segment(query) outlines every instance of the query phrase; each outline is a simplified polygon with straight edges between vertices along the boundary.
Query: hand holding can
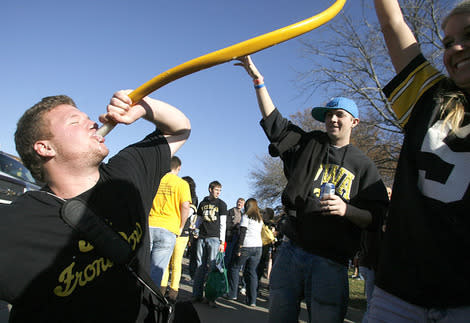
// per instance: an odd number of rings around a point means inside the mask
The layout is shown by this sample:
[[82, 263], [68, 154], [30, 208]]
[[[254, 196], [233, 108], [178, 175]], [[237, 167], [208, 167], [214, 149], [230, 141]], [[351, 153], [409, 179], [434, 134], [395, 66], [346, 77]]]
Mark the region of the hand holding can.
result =
[[320, 199], [322, 199], [330, 195], [335, 195], [335, 185], [332, 183], [323, 183], [321, 186], [320, 195]]

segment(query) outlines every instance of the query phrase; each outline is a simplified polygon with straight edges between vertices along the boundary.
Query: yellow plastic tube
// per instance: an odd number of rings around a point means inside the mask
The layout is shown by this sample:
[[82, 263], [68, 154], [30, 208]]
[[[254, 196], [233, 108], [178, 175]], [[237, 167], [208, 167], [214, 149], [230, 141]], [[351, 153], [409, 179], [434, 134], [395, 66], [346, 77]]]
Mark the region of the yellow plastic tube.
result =
[[[227, 62], [242, 56], [249, 55], [299, 36], [312, 30], [324, 24], [334, 18], [343, 9], [346, 0], [337, 0], [334, 4], [324, 11], [314, 16], [296, 23], [262, 35], [247, 40], [225, 48], [209, 53], [186, 62], [170, 69], [160, 74], [137, 88], [129, 94], [130, 99], [135, 103], [159, 88], [175, 80], [198, 71], [223, 63]], [[105, 123], [98, 131], [98, 135], [105, 136], [114, 128], [115, 124], [111, 123]]]

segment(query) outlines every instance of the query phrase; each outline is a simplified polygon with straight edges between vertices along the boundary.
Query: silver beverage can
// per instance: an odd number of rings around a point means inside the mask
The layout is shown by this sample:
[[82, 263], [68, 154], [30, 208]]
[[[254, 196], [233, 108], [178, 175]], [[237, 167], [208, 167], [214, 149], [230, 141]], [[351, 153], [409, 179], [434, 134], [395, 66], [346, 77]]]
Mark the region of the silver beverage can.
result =
[[324, 197], [324, 196], [333, 195], [335, 194], [335, 185], [332, 183], [323, 183], [321, 186], [320, 195], [320, 199]]

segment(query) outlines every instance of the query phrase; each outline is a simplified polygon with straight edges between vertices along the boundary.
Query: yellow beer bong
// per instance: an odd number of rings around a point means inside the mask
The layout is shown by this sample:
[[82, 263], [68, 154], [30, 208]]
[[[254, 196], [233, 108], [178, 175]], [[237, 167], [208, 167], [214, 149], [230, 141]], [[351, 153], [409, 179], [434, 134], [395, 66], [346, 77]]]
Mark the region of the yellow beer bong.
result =
[[[336, 0], [336, 2], [327, 9], [320, 13], [314, 16], [296, 23], [268, 33], [258, 36], [236, 44], [193, 59], [170, 69], [158, 75], [134, 90], [128, 95], [135, 104], [149, 94], [161, 87], [175, 80], [198, 71], [223, 63], [230, 61], [242, 56], [249, 55], [306, 33], [324, 24], [334, 18], [342, 9], [347, 0]], [[114, 127], [115, 123], [106, 123], [96, 132], [102, 136], [106, 136]]]

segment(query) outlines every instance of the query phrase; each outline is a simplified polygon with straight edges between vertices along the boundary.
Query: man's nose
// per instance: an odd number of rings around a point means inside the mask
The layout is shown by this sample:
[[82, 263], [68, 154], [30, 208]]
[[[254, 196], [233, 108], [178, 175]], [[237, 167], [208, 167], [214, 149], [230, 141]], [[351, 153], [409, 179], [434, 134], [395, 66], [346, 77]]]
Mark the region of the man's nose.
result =
[[463, 50], [464, 48], [468, 47], [469, 43], [469, 40], [467, 39], [459, 39], [461, 40], [456, 40], [452, 45], [451, 49], [457, 51]]
[[464, 49], [464, 45], [460, 42], [456, 43], [455, 42], [451, 48], [453, 51], [460, 51]]

